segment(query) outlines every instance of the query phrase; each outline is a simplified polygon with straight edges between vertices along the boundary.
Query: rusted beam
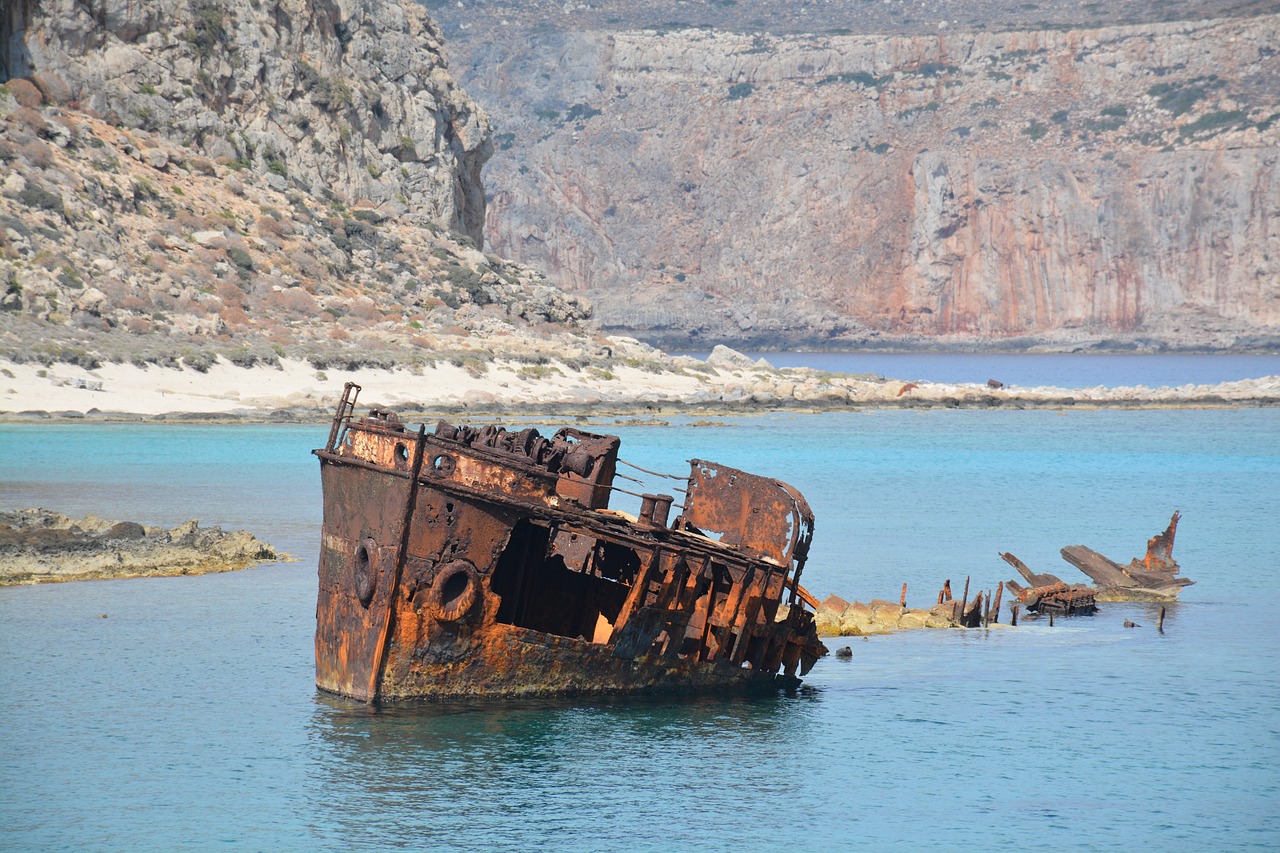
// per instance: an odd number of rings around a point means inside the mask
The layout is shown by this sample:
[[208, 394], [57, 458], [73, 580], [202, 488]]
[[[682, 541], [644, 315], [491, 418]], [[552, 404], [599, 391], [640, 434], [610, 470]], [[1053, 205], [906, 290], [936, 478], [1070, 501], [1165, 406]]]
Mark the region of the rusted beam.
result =
[[618, 615], [611, 638], [611, 642], [616, 642], [622, 629], [627, 623], [646, 595], [651, 575], [655, 565], [660, 562], [662, 554], [662, 548], [656, 548], [649, 556], [647, 560], [643, 560], [640, 571], [635, 582], [630, 590]]
[[805, 588], [797, 584], [795, 588], [798, 598], [810, 607], [816, 610], [819, 606], [817, 599]]
[[1010, 553], [1000, 553], [999, 555], [1005, 562], [1014, 567], [1025, 580], [1033, 587], [1043, 586], [1060, 582], [1059, 578], [1051, 574], [1041, 574], [1035, 573], [1030, 569], [1019, 559]]
[[418, 494], [425, 442], [425, 424], [418, 433], [410, 476], [410, 486], [401, 525], [401, 532], [391, 587], [387, 594], [389, 603], [376, 646], [376, 655], [370, 678], [368, 694], [373, 702], [377, 700], [387, 656], [389, 637], [397, 608], [395, 599], [399, 594], [402, 576], [408, 550], [408, 544]]

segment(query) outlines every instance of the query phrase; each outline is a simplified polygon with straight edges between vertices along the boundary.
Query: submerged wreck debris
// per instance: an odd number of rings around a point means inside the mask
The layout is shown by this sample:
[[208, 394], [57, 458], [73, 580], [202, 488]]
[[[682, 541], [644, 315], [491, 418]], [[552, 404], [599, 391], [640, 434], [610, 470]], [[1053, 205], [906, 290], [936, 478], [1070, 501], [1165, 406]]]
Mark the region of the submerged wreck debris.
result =
[[1016, 569], [1031, 587], [1024, 587], [1015, 581], [1009, 580], [1006, 585], [1028, 612], [1055, 615], [1087, 615], [1096, 612], [1096, 590], [1082, 584], [1068, 585], [1056, 576], [1046, 573], [1034, 573], [1019, 559], [1011, 553], [1000, 553], [1001, 558]]
[[933, 609], [934, 614], [947, 614], [957, 626], [966, 628], [983, 627], [999, 623], [999, 613], [1005, 584], [1001, 581], [994, 595], [989, 591], [979, 591], [971, 602], [968, 597], [970, 578], [966, 577], [961, 599], [957, 601], [952, 596], [950, 579], [946, 580], [937, 597], [937, 603]]
[[826, 651], [815, 630], [812, 598], [798, 585], [812, 538], [813, 515], [801, 494], [783, 482], [696, 459], [687, 478], [632, 469], [678, 482], [682, 504], [671, 494], [640, 494], [638, 518], [608, 507], [618, 474], [620, 438], [565, 427], [549, 438], [532, 429], [439, 425], [409, 432], [393, 412], [378, 410], [353, 418], [358, 386], [347, 384], [320, 459], [324, 502], [315, 645], [317, 686], [326, 691], [364, 701], [428, 698], [791, 688]]
[[1133, 559], [1128, 566], [1122, 566], [1086, 547], [1078, 545], [1065, 547], [1061, 551], [1062, 557], [1092, 579], [1098, 587], [1097, 596], [1098, 601], [1168, 601], [1176, 599], [1183, 588], [1195, 582], [1178, 576], [1181, 568], [1171, 554], [1181, 511], [1175, 511], [1166, 529], [1149, 540], [1145, 557]]

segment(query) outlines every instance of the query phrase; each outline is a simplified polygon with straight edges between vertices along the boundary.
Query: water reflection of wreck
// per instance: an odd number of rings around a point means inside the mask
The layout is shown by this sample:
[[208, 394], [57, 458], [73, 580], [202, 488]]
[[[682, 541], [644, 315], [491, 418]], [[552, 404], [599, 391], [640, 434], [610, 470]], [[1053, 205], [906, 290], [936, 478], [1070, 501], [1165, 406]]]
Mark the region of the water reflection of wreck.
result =
[[437, 426], [434, 434], [407, 431], [394, 413], [375, 410], [353, 421], [356, 386], [348, 384], [320, 458], [324, 499], [316, 637], [317, 686], [359, 700], [589, 693], [793, 687], [826, 650], [817, 637], [809, 597], [798, 584], [814, 529], [812, 514], [801, 494], [783, 482], [693, 459], [681, 513], [668, 525], [672, 495], [644, 494], [638, 519], [608, 508], [618, 463], [619, 438], [565, 427], [548, 439], [534, 430]]

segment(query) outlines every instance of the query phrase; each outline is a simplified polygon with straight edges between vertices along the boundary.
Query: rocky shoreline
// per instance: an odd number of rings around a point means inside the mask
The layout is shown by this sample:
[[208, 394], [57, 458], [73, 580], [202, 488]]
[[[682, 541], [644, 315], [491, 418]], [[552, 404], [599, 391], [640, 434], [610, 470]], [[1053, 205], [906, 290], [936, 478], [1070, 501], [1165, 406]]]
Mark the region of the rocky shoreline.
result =
[[201, 529], [195, 518], [172, 528], [144, 525], [130, 521], [110, 521], [93, 516], [77, 519], [43, 508], [32, 508], [0, 513], [0, 586], [65, 581], [191, 575], [240, 570], [264, 561], [289, 560], [288, 556], [245, 531], [224, 531], [219, 527]]

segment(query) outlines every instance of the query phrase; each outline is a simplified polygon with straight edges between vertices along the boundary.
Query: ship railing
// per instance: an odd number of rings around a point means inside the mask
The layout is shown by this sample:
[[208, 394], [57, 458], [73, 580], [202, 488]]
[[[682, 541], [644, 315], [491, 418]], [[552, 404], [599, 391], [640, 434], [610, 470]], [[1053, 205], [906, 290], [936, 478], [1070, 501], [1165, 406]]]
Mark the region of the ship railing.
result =
[[327, 452], [332, 453], [345, 441], [361, 386], [352, 382], [346, 382], [331, 428], [330, 434], [325, 448]]
[[[691, 473], [688, 477], [648, 469], [618, 457], [618, 463], [650, 477], [680, 483], [684, 488], [678, 488], [672, 483], [663, 483], [661, 487], [683, 496], [683, 503], [675, 503], [674, 496], [634, 491], [611, 484], [610, 490], [641, 498], [640, 522], [665, 527], [668, 509], [674, 505], [682, 512], [674, 526], [681, 530], [756, 556], [782, 569], [785, 589], [789, 590], [791, 606], [801, 601], [814, 608], [815, 603], [799, 583], [806, 562], [813, 529], [813, 515], [804, 498], [797, 490], [783, 482], [711, 463], [691, 459]], [[616, 472], [615, 477], [646, 488], [650, 485], [648, 480]], [[725, 474], [718, 478], [717, 470]]]

